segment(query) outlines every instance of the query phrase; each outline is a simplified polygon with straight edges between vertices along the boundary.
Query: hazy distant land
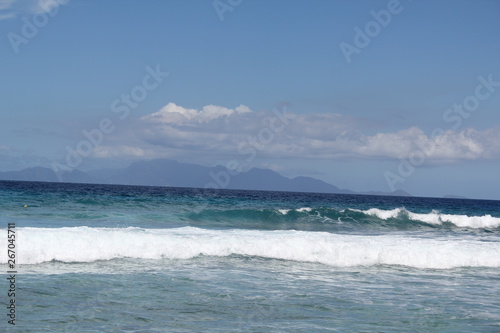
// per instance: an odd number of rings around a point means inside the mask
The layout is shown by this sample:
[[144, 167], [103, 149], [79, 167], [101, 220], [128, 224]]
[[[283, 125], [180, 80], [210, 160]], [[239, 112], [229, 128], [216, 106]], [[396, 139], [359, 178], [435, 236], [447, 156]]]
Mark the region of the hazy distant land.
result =
[[39, 167], [29, 168], [17, 171], [0, 172], [0, 180], [29, 181], [84, 183], [135, 185], [202, 188], [209, 187], [213, 188], [278, 191], [328, 193], [378, 195], [411, 196], [408, 192], [400, 190], [392, 192], [380, 192], [376, 191], [359, 193], [346, 189], [341, 189], [333, 185], [311, 177], [302, 177], [288, 178], [274, 171], [268, 169], [254, 168], [244, 172], [237, 172], [229, 170], [222, 166], [208, 167], [194, 164], [184, 163], [166, 159], [158, 159], [154, 160], [136, 162], [125, 168], [119, 169], [102, 169], [85, 172], [78, 170], [68, 171], [58, 175], [50, 168]]

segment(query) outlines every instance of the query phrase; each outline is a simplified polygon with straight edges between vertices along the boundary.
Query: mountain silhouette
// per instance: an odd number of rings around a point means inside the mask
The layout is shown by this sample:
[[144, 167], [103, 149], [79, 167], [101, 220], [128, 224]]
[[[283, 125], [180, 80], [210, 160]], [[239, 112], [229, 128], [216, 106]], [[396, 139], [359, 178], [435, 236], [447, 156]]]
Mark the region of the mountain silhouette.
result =
[[[0, 172], [0, 180], [27, 181], [87, 183], [133, 185], [203, 188], [254, 190], [327, 193], [354, 194], [357, 193], [346, 189], [342, 189], [318, 179], [303, 176], [292, 178], [288, 178], [272, 170], [259, 168], [253, 168], [244, 172], [231, 171], [222, 166], [209, 167], [166, 159], [157, 159], [146, 161], [138, 161], [125, 168], [119, 169], [101, 169], [84, 172], [75, 170], [57, 175], [52, 169], [40, 167], [30, 168], [19, 171]], [[369, 192], [364, 194], [410, 196], [407, 192], [399, 190], [391, 193], [381, 192]]]

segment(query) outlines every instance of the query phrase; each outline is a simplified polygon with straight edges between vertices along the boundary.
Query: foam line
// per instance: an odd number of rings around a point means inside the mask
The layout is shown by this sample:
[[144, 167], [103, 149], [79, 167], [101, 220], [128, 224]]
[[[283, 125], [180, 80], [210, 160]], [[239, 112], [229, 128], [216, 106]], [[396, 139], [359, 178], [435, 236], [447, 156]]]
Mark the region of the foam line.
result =
[[[209, 230], [191, 227], [167, 229], [115, 228], [66, 227], [68, 228], [16, 228], [17, 236], [18, 264], [36, 264], [55, 260], [65, 262], [89, 262], [119, 258], [170, 259], [190, 259], [201, 255], [225, 257], [231, 255], [253, 256], [307, 262], [315, 262], [338, 267], [385, 265], [400, 265], [421, 268], [431, 268], [446, 269], [457, 267], [500, 267], [500, 241], [482, 241], [465, 237], [422, 238], [399, 235], [388, 235], [372, 236], [336, 234], [323, 232], [243, 230]], [[6, 251], [1, 252], [0, 263], [5, 264], [7, 260]], [[6, 237], [1, 237], [0, 248], [7, 248]]]

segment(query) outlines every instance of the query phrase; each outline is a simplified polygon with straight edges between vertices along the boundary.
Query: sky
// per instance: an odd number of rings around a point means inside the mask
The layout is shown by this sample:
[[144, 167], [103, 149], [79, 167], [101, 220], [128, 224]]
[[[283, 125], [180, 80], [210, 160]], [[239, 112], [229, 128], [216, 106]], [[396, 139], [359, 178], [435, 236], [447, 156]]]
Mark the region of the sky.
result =
[[288, 177], [311, 176], [354, 191], [392, 191], [400, 188], [416, 196], [458, 195], [473, 198], [500, 200], [500, 19], [500, 1], [424, 0], [357, 1], [295, 0], [149, 0], [0, 0], [0, 171], [12, 171], [36, 166], [49, 167], [57, 171], [125, 167], [134, 161], [164, 158], [210, 166], [221, 165], [241, 171], [254, 167], [272, 169]]

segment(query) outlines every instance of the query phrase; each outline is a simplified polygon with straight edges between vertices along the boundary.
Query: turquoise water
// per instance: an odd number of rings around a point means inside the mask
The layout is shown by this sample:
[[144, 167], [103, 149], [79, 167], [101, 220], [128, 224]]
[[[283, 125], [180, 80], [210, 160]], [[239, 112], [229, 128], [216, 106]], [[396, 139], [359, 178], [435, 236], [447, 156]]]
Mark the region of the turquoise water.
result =
[[[17, 235], [16, 326], [8, 325], [5, 314], [1, 327], [13, 332], [419, 332], [500, 332], [500, 202], [494, 201], [267, 192], [221, 191], [143, 187], [14, 182], [0, 182], [1, 232], [7, 235], [7, 223], [15, 223]], [[2, 280], [7, 281], [7, 256], [0, 257]], [[6, 305], [8, 284], [4, 282], [2, 301]], [[7, 237], [0, 237], [0, 248], [7, 249]]]

